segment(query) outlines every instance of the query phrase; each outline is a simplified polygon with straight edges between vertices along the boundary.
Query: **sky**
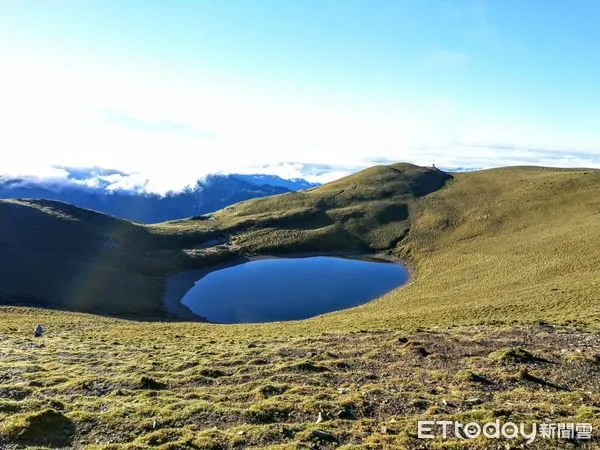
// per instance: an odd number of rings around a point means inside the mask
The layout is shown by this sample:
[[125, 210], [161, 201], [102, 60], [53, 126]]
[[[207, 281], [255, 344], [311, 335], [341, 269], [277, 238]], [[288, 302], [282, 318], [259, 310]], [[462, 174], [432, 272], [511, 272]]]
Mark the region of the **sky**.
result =
[[531, 165], [600, 167], [600, 2], [593, 0], [463, 0], [459, 1], [409, 0], [169, 0], [0, 0], [0, 175], [59, 179], [68, 175], [66, 168], [116, 168], [121, 185], [141, 184], [155, 193], [180, 189], [209, 173], [260, 172], [324, 182], [371, 165], [403, 161], [452, 169], [472, 169], [511, 165]]

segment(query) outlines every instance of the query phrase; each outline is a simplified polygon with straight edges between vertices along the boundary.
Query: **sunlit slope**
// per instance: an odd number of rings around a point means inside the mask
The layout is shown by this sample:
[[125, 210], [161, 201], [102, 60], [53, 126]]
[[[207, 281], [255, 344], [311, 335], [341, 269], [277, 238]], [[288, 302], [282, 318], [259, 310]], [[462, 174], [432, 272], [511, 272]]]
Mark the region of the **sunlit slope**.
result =
[[233, 235], [234, 244], [245, 252], [280, 252], [286, 249], [293, 251], [317, 251], [350, 250], [380, 251], [392, 248], [405, 237], [409, 228], [411, 208], [420, 198], [443, 187], [452, 177], [446, 173], [435, 169], [420, 167], [409, 164], [397, 164], [388, 166], [376, 166], [312, 190], [297, 192], [247, 201], [226, 208], [214, 216], [218, 227]]
[[600, 323], [600, 172], [595, 170], [569, 170], [517, 167], [458, 174], [446, 188], [433, 193], [416, 204], [408, 237], [395, 251], [413, 263], [418, 268], [413, 282], [378, 301], [354, 311], [333, 315], [335, 321], [343, 319], [353, 323], [376, 323], [388, 326], [405, 325], [427, 325], [482, 322], [545, 321]]

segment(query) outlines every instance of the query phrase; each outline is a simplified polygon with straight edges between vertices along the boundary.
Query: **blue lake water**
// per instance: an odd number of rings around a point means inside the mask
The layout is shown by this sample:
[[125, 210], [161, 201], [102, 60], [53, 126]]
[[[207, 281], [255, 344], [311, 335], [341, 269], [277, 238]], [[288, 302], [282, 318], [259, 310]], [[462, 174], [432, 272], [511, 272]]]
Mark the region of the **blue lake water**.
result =
[[182, 303], [195, 313], [212, 322], [223, 323], [253, 323], [304, 319], [328, 312], [354, 307], [370, 301], [403, 284], [408, 280], [408, 273], [402, 265], [380, 260], [320, 256], [299, 258], [279, 258], [255, 260], [211, 271], [198, 280], [182, 299]]

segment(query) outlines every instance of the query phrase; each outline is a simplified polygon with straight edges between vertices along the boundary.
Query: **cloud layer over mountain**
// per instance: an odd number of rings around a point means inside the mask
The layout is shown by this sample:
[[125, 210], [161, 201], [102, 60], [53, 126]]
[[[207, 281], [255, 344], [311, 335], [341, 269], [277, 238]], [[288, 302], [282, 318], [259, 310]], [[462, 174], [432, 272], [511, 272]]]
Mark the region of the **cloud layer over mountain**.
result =
[[315, 185], [301, 179], [286, 180], [272, 175], [210, 175], [183, 190], [161, 194], [146, 191], [144, 184], [132, 182], [136, 178], [119, 171], [94, 168], [88, 169], [77, 169], [61, 168], [67, 176], [48, 179], [22, 178], [0, 178], [0, 198], [39, 198], [63, 201], [78, 206], [99, 211], [129, 220], [146, 223], [152, 223], [204, 214], [218, 210], [237, 202], [252, 198], [284, 193], [290, 191], [310, 188]]

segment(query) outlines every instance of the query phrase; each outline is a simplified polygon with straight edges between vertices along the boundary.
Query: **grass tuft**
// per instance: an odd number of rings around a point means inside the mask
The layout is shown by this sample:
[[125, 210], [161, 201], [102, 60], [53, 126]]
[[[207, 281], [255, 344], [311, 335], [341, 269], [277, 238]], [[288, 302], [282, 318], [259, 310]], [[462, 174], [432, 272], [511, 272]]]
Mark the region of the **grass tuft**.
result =
[[504, 348], [490, 354], [489, 357], [496, 360], [503, 362], [512, 363], [529, 363], [533, 362], [537, 360], [530, 352], [520, 347], [516, 347], [512, 348]]
[[73, 422], [67, 417], [61, 413], [50, 409], [47, 409], [42, 411], [15, 417], [2, 425], [2, 433], [6, 436], [13, 442], [24, 445], [33, 446], [41, 446], [66, 447], [70, 446], [75, 432], [75, 428]]

